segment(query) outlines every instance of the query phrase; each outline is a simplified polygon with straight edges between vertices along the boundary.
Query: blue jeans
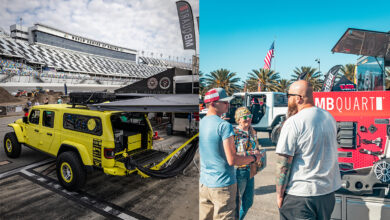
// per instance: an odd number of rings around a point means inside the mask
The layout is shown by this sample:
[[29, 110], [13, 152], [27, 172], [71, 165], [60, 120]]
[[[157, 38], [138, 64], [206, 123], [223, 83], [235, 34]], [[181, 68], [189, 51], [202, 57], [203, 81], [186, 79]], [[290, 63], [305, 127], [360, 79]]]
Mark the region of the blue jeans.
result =
[[250, 178], [250, 170], [249, 168], [247, 169], [237, 169], [236, 173], [237, 179], [237, 185], [238, 189], [237, 196], [237, 210], [239, 210], [239, 218], [240, 220], [244, 219], [245, 216], [251, 206], [252, 206], [254, 198], [254, 178]]

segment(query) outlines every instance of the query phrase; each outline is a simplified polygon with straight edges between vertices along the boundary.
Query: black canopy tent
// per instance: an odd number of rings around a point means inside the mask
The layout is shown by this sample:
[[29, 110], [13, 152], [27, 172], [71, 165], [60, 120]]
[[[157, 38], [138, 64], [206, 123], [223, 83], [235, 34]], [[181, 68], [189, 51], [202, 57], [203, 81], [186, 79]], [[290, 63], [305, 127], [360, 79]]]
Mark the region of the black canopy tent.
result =
[[357, 86], [353, 82], [348, 79], [343, 75], [339, 81], [333, 86], [332, 91], [355, 91], [357, 90]]
[[189, 90], [188, 88], [177, 88], [178, 85], [174, 85], [174, 76], [188, 76], [192, 75], [192, 71], [190, 70], [178, 68], [174, 67], [176, 68], [171, 68], [157, 74], [141, 80], [139, 81], [115, 90], [115, 94], [128, 93], [133, 93], [156, 94], [179, 94], [192, 93], [190, 89], [190, 92], [186, 92]]
[[[172, 83], [173, 77], [175, 74], [175, 68], [171, 68], [157, 74], [141, 80], [137, 82], [131, 84], [115, 90], [116, 95], [117, 94], [122, 93], [135, 93], [156, 94], [172, 94], [173, 92], [173, 87]], [[169, 86], [162, 88], [159, 83], [163, 78], [167, 79], [170, 83], [169, 82]]]
[[[128, 93], [124, 93], [122, 94], [116, 94], [116, 98], [121, 100], [105, 103], [101, 103], [89, 105], [90, 109], [105, 111], [117, 111], [140, 112], [187, 112], [199, 112], [198, 94], [150, 94]], [[156, 170], [149, 167], [145, 167], [135, 162], [131, 156], [127, 158], [125, 164], [127, 168], [135, 167], [144, 174], [157, 178], [168, 178], [176, 176], [188, 166], [193, 159], [198, 147], [198, 139], [196, 138], [191, 141], [191, 146], [170, 165], [164, 168]]]
[[332, 49], [332, 52], [344, 53], [375, 57], [383, 57], [386, 61], [390, 61], [390, 33], [365, 30], [352, 28], [348, 28], [347, 30]]
[[121, 94], [122, 98], [131, 98], [125, 100], [109, 102], [110, 103], [103, 103], [93, 104], [89, 106], [91, 110], [92, 109], [104, 111], [118, 111], [141, 112], [186, 112], [184, 113], [193, 112], [199, 112], [198, 94], [139, 94], [129, 93], [127, 94]]

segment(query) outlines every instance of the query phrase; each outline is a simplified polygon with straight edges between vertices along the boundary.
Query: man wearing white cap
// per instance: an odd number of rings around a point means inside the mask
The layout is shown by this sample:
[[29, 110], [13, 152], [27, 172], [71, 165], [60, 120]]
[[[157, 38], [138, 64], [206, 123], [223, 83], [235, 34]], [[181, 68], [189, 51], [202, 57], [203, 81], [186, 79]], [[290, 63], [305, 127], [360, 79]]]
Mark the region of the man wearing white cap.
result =
[[199, 204], [199, 219], [235, 219], [238, 217], [236, 207], [237, 186], [234, 165], [239, 166], [258, 162], [261, 158], [260, 154], [245, 156], [236, 155], [236, 149], [234, 143], [234, 133], [232, 125], [220, 118], [222, 114], [227, 112], [229, 105], [228, 98], [224, 89], [220, 88], [215, 88], [210, 90], [206, 93], [204, 101], [208, 109], [207, 115], [200, 121], [199, 149], [201, 166], [200, 175]]

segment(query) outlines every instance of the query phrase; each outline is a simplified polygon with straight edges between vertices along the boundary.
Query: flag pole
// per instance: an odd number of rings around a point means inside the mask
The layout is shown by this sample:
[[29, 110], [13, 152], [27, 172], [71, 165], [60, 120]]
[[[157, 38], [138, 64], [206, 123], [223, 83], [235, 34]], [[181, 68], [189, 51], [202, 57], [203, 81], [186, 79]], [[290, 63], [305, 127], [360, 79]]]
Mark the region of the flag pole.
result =
[[276, 36], [274, 36], [274, 50], [273, 54], [274, 60], [274, 71], [276, 74], [276, 60], [275, 53], [276, 49], [275, 48]]

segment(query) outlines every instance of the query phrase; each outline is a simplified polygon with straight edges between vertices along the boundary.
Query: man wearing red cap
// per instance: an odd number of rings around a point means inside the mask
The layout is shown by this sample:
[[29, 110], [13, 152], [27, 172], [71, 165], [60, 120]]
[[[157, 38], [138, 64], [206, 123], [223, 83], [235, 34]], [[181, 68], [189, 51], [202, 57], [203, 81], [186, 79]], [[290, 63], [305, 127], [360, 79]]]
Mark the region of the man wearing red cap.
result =
[[236, 209], [236, 204], [237, 188], [235, 170], [234, 165], [239, 166], [258, 162], [261, 158], [260, 154], [245, 156], [236, 155], [236, 149], [234, 143], [234, 133], [232, 125], [220, 118], [222, 114], [227, 112], [229, 105], [228, 98], [224, 89], [220, 88], [215, 88], [210, 90], [206, 93], [204, 101], [208, 109], [207, 115], [200, 121], [199, 149], [201, 166], [200, 175], [200, 183], [199, 200], [200, 204], [199, 211], [199, 219], [235, 219], [238, 217]]

